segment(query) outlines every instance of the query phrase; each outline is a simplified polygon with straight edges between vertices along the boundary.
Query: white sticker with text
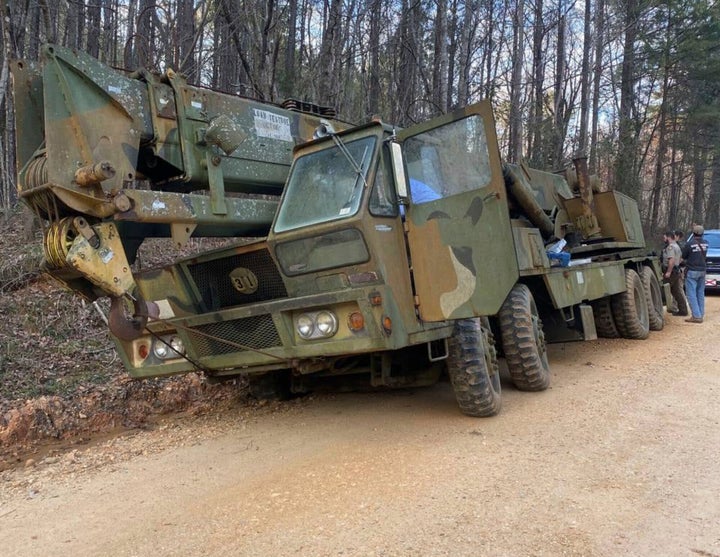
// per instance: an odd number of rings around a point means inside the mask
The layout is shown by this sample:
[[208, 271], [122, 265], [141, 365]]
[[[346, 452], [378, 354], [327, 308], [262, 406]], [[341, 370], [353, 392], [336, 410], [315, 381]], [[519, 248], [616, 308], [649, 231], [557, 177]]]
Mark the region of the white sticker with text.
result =
[[293, 142], [289, 117], [278, 115], [271, 112], [259, 109], [254, 109], [254, 119], [256, 135], [259, 137], [263, 137], [285, 141]]

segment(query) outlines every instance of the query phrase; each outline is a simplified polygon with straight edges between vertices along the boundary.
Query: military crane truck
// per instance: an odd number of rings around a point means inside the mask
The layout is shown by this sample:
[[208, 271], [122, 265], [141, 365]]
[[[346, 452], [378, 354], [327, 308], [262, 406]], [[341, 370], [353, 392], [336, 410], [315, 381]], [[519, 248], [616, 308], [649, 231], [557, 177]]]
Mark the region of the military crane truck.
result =
[[[377, 119], [351, 128], [314, 110], [313, 115], [290, 116], [276, 107], [262, 106], [190, 87], [172, 72], [161, 78], [140, 71], [128, 76], [109, 70], [88, 57], [51, 46], [45, 48], [44, 69], [15, 66], [21, 196], [45, 222], [46, 271], [88, 299], [111, 296], [110, 326], [119, 354], [132, 378], [149, 378], [199, 370], [216, 379], [244, 375], [256, 395], [281, 395], [311, 390], [320, 382], [363, 383], [377, 387], [427, 386], [447, 372], [462, 412], [472, 416], [496, 415], [502, 403], [498, 357], [504, 357], [511, 380], [521, 390], [540, 391], [549, 385], [548, 342], [614, 337], [641, 339], [663, 326], [663, 297], [657, 256], [646, 249], [636, 202], [617, 191], [600, 191], [581, 158], [574, 169], [559, 175], [501, 162], [491, 106], [487, 100], [402, 131]], [[203, 252], [155, 270], [132, 270], [130, 262], [144, 237], [167, 235], [179, 244], [192, 235], [246, 236], [260, 232], [264, 238]], [[288, 172], [281, 154], [296, 143], [284, 190], [279, 179]], [[249, 196], [267, 190], [283, 191], [279, 202]], [[134, 188], [138, 177], [151, 184], [145, 189]], [[233, 186], [245, 197], [228, 195]], [[256, 114], [245, 122], [240, 112]]]

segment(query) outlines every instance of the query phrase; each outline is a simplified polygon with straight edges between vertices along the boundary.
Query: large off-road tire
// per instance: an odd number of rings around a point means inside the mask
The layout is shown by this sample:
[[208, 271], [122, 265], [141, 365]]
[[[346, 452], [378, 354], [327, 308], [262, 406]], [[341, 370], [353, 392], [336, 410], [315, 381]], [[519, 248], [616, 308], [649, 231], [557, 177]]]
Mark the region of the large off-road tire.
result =
[[616, 326], [612, 311], [610, 298], [602, 298], [592, 302], [593, 311], [596, 330], [599, 337], [608, 338], [620, 338], [621, 336]]
[[649, 334], [649, 314], [647, 300], [640, 277], [634, 269], [625, 269], [626, 291], [612, 296], [611, 303], [613, 315], [618, 330], [622, 337], [629, 339], [646, 339]]
[[503, 349], [511, 378], [517, 388], [524, 391], [538, 391], [545, 390], [550, 384], [550, 374], [543, 328], [532, 293], [526, 285], [516, 284], [504, 302], [498, 314]]
[[645, 294], [648, 307], [649, 323], [649, 329], [653, 331], [659, 331], [663, 329], [664, 323], [665, 309], [663, 305], [661, 285], [653, 268], [649, 266], [643, 266], [640, 276]]
[[479, 319], [464, 319], [456, 321], [452, 337], [448, 341], [449, 352], [447, 360], [447, 370], [461, 411], [467, 415], [477, 417], [493, 416], [499, 412], [501, 405], [501, 388], [499, 370], [493, 336], [486, 317]]

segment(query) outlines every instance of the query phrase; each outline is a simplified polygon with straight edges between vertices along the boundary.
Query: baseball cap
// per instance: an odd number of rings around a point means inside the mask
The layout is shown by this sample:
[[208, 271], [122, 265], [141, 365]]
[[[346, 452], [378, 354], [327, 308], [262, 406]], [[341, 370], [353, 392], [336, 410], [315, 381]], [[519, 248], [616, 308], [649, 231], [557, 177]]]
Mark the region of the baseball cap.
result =
[[699, 225], [695, 225], [693, 228], [693, 234], [699, 236], [703, 235], [704, 234], [704, 230], [703, 226]]

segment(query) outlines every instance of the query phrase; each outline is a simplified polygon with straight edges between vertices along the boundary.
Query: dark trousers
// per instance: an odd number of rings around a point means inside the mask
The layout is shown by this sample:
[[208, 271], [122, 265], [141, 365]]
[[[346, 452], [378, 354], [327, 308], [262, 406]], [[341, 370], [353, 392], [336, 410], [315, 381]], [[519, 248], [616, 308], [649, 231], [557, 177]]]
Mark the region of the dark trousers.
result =
[[686, 298], [683, 289], [683, 284], [681, 272], [673, 272], [669, 279], [664, 279], [665, 282], [670, 284], [671, 294], [677, 305], [678, 313], [686, 315], [688, 314], [688, 310]]

